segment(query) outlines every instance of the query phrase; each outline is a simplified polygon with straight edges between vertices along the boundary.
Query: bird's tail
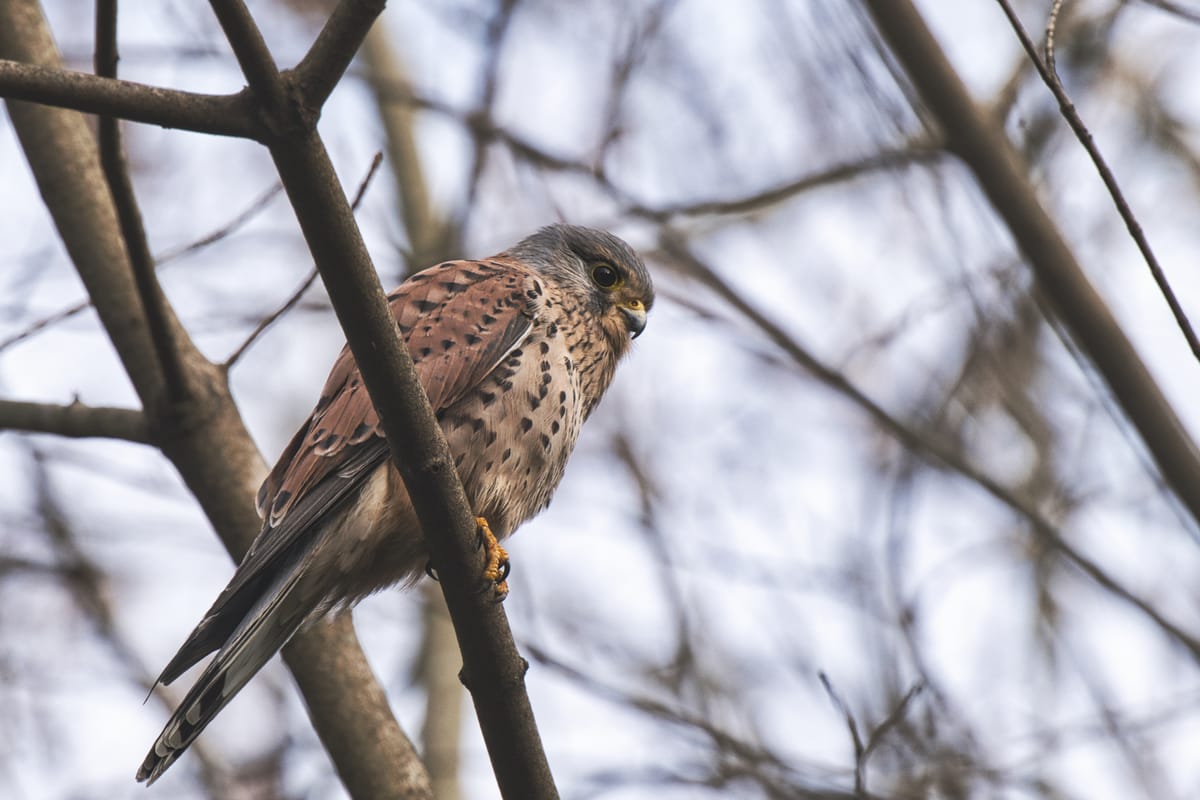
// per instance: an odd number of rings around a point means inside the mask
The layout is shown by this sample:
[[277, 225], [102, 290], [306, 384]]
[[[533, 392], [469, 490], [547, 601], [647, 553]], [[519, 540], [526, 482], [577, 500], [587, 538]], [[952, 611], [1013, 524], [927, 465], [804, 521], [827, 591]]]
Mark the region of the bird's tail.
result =
[[319, 598], [305, 590], [302, 569], [286, 570], [277, 584], [263, 594], [263, 599], [246, 616], [193, 685], [169, 720], [137, 772], [136, 779], [151, 784], [180, 756], [226, 704], [297, 631], [312, 612]]

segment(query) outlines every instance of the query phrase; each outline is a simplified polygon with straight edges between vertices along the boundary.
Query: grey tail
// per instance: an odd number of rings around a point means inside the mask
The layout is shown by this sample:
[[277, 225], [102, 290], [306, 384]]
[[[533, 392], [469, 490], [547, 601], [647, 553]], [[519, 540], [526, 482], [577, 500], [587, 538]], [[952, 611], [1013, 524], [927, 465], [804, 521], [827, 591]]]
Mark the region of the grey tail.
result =
[[261, 601], [253, 607], [190, 689], [167, 723], [137, 772], [136, 781], [151, 784], [180, 757], [200, 733], [276, 652], [280, 650], [297, 631], [321, 598], [303, 590], [302, 571], [297, 564], [293, 569], [285, 570], [282, 578], [263, 593]]

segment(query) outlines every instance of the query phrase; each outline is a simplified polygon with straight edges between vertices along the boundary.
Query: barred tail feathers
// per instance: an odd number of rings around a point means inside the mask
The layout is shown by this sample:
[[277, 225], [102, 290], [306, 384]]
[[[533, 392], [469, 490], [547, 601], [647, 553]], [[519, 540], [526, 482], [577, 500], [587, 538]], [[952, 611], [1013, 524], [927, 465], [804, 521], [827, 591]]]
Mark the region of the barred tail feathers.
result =
[[303, 590], [302, 570], [294, 569], [286, 572], [277, 586], [264, 593], [264, 600], [248, 615], [197, 680], [174, 712], [138, 770], [136, 779], [151, 784], [180, 757], [201, 732], [276, 652], [282, 648], [310, 615], [321, 598]]

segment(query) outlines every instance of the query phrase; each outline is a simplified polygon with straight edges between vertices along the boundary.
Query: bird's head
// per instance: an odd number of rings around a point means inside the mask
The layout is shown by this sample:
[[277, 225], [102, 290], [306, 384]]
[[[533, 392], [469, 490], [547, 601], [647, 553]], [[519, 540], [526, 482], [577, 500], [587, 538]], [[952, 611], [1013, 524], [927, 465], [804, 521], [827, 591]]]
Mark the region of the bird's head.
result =
[[580, 226], [556, 224], [541, 229], [509, 250], [508, 254], [532, 266], [542, 275], [582, 299], [589, 309], [599, 315], [607, 337], [618, 353], [624, 352], [631, 338], [636, 338], [645, 327], [648, 313], [654, 302], [654, 290], [652, 280], [641, 258], [622, 240], [604, 231]]

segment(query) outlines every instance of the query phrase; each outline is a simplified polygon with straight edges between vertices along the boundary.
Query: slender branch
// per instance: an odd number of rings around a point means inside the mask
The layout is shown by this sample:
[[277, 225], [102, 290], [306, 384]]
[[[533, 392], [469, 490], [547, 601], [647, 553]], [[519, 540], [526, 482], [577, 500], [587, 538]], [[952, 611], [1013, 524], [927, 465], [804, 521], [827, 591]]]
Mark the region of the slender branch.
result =
[[[262, 319], [240, 346], [228, 357], [222, 366], [226, 371], [230, 370], [261, 335], [280, 318], [297, 305], [304, 294], [320, 274], [314, 266], [282, 305]], [[365, 195], [366, 190], [383, 160], [382, 153], [376, 153], [366, 175], [361, 183], [351, 206], [352, 211], [356, 211]]]
[[1130, 207], [1112, 171], [1062, 85], [1053, 65], [1053, 34], [1057, 21], [1061, 0], [1055, 0], [1048, 25], [1047, 58], [1049, 65], [1039, 56], [1035, 45], [1007, 0], [997, 0], [1031, 61], [1057, 101], [1062, 115], [1091, 159], [1131, 237], [1141, 253], [1160, 292], [1166, 301], [1176, 322], [1195, 358], [1200, 362], [1200, 341], [1161, 266], [1136, 216]]
[[417, 146], [416, 123], [416, 107], [409, 103], [391, 102], [395, 87], [404, 87], [398, 94], [410, 95], [412, 91], [406, 76], [406, 68], [387, 31], [386, 20], [380, 19], [365, 39], [362, 53], [368, 83], [373, 93], [386, 136], [388, 161], [398, 193], [398, 214], [402, 220], [408, 244], [407, 271], [451, 258], [461, 250], [452, 239], [445, 215], [434, 208], [421, 155]]
[[926, 134], [898, 147], [892, 148], [861, 158], [833, 165], [816, 172], [800, 176], [777, 185], [756, 190], [740, 197], [651, 206], [633, 198], [590, 164], [550, 152], [483, 116], [469, 113], [438, 100], [415, 93], [402, 82], [380, 78], [373, 81], [375, 90], [382, 100], [398, 103], [434, 113], [459, 122], [477, 139], [503, 144], [518, 160], [546, 170], [582, 176], [597, 181], [620, 205], [622, 213], [638, 216], [654, 222], [662, 222], [678, 216], [727, 215], [752, 213], [784, 201], [806, 191], [851, 180], [873, 172], [935, 161], [947, 152], [939, 137]]
[[318, 109], [322, 107], [351, 63], [375, 21], [383, 10], [387, 0], [340, 0], [312, 46], [292, 73], [292, 78], [301, 90], [306, 105]]
[[[155, 274], [155, 267], [122, 146], [118, 118], [103, 114], [99, 120], [98, 139], [101, 163], [111, 194], [148, 328], [148, 332], [163, 375], [166, 401], [172, 405], [185, 401], [189, 394], [178, 349], [175, 345], [166, 307], [166, 300]], [[95, 67], [100, 77], [115, 78], [118, 60], [117, 31], [117, 0], [98, 0], [96, 7], [96, 44]]]
[[924, 433], [896, 418], [852, 383], [846, 376], [819, 360], [726, 283], [712, 268], [697, 256], [673, 232], [665, 231], [660, 243], [664, 254], [682, 267], [686, 273], [706, 286], [758, 328], [799, 366], [851, 401], [863, 411], [884, 431], [910, 450], [944, 466], [975, 484], [1028, 523], [1037, 536], [1100, 586], [1138, 609], [1200, 661], [1200, 639], [1166, 618], [1150, 604], [1132, 593], [1064, 539], [1051, 522], [1035, 505], [969, 462], [957, 448], [932, 433]]
[[[276, 183], [257, 198], [244, 210], [231, 220], [205, 235], [186, 244], [164, 252], [155, 259], [157, 267], [162, 268], [172, 261], [185, 255], [199, 251], [227, 237], [259, 214], [274, 197], [282, 191], [282, 185]], [[94, 305], [90, 298], [62, 309], [35, 321], [20, 331], [0, 341], [0, 353], [10, 347], [34, 336], [44, 330], [73, 317]]]
[[709, 713], [699, 713], [620, 686], [621, 682], [609, 676], [601, 676], [594, 670], [587, 672], [534, 644], [527, 645], [531, 658], [598, 697], [609, 700], [623, 708], [632, 708], [678, 727], [703, 734], [719, 754], [712, 760], [718, 763], [732, 757], [754, 767], [749, 774], [772, 790], [765, 796], [772, 797], [837, 798], [841, 800], [872, 800], [871, 795], [857, 795], [836, 790], [822, 791], [805, 791], [802, 786], [806, 775], [811, 774], [811, 766], [793, 759], [786, 760], [757, 742], [729, 731]]
[[[119, 629], [112, 602], [112, 595], [105, 583], [105, 574], [80, 545], [79, 536], [63, 511], [58, 492], [53, 487], [46, 457], [40, 450], [31, 447], [29, 451], [37, 508], [45, 534], [54, 553], [55, 564], [41, 564], [38, 572], [58, 579], [75, 600], [75, 604], [126, 671], [128, 677], [168, 709], [176, 702], [167, 688], [158, 683], [142, 659]], [[205, 742], [197, 752], [207, 784], [218, 769], [218, 761]]]
[[995, 210], [1005, 222], [1037, 278], [1041, 290], [1101, 376], [1142, 439], [1168, 485], [1195, 520], [1200, 521], [1200, 452], [1119, 324], [1088, 279], [1062, 235], [1041, 204], [1027, 176], [1027, 170], [998, 127], [977, 106], [910, 0], [866, 0], [866, 5], [883, 36], [946, 135], [948, 146], [970, 169]]
[[34, 336], [44, 330], [73, 317], [92, 306], [90, 298], [54, 312], [33, 322], [22, 330], [13, 334], [0, 342], [0, 353], [10, 347]]
[[161, 88], [130, 81], [116, 80], [64, 69], [0, 59], [0, 97], [13, 100], [23, 100], [96, 114], [105, 114], [137, 122], [222, 136], [260, 140], [264, 133], [251, 111], [250, 101], [245, 93], [230, 95], [208, 95]]
[[8, 400], [0, 400], [0, 430], [7, 430], [50, 433], [73, 438], [110, 438], [148, 444], [153, 442], [146, 416], [140, 411], [133, 409], [87, 406], [77, 401], [67, 405]]
[[269, 123], [279, 123], [289, 105], [284, 84], [280, 79], [278, 67], [249, 11], [241, 0], [212, 0], [210, 4], [220, 24], [252, 91], [258, 100]]
[[628, 213], [657, 221], [663, 221], [675, 216], [728, 215], [752, 213], [777, 204], [804, 192], [820, 187], [841, 183], [876, 171], [935, 161], [944, 155], [945, 149], [927, 141], [914, 141], [904, 146], [885, 150], [867, 157], [834, 165], [776, 186], [758, 190], [746, 196], [724, 200], [710, 200], [652, 207], [635, 203], [624, 209]]
[[1045, 63], [1057, 83], [1059, 79], [1057, 73], [1056, 54], [1056, 38], [1059, 20], [1064, 0], [1053, 0], [1047, 19], [1045, 30]]
[[[479, 99], [475, 111], [468, 117], [475, 121], [474, 127], [481, 129], [493, 127], [493, 110], [499, 86], [499, 63], [518, 0], [498, 0], [496, 8], [488, 22], [485, 34], [485, 52], [479, 73], [482, 77], [482, 85]], [[473, 211], [477, 201], [480, 183], [486, 164], [489, 138], [477, 135], [474, 139], [466, 195], [451, 224], [454, 231], [461, 231]]]
[[854, 791], [856, 796], [866, 795], [865, 774], [865, 747], [859, 731], [857, 722], [852, 712], [824, 670], [818, 672], [819, 682], [836, 709], [842, 716], [846, 725], [851, 741], [855, 765], [854, 774]]
[[194, 240], [163, 252], [156, 257], [156, 264], [160, 267], [185, 255], [200, 251], [228, 237], [258, 216], [274, 198], [282, 192], [283, 188], [280, 183], [276, 182], [247, 205], [248, 206], [227, 222]]
[[1200, 24], [1200, 11], [1188, 8], [1172, 0], [1142, 0], [1143, 3], [1155, 7], [1189, 22]]

